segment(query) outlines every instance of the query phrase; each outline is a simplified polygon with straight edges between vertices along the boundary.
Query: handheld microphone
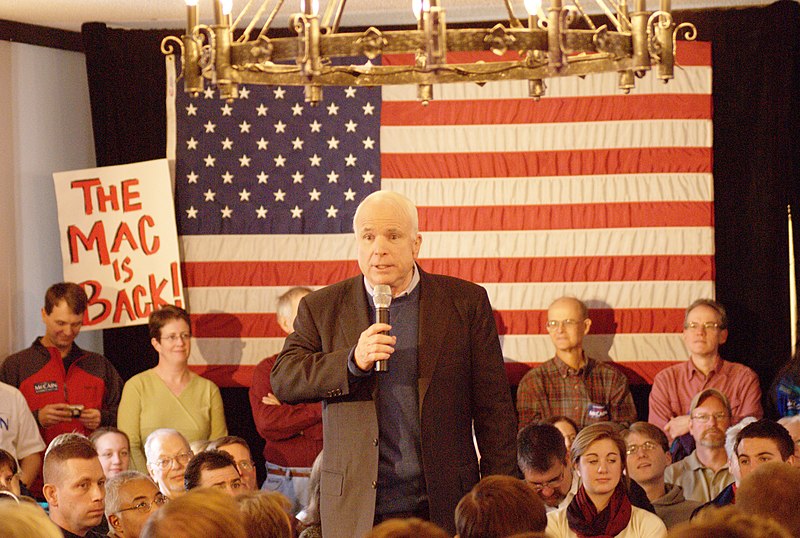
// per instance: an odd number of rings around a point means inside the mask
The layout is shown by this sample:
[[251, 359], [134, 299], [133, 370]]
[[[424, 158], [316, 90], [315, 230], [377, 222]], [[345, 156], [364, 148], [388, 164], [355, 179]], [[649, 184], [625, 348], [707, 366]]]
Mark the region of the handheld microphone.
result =
[[[375, 307], [375, 322], [389, 324], [389, 308], [392, 297], [391, 288], [387, 285], [375, 285], [373, 299]], [[374, 369], [377, 372], [384, 372], [389, 370], [388, 359], [381, 361], [376, 361]]]

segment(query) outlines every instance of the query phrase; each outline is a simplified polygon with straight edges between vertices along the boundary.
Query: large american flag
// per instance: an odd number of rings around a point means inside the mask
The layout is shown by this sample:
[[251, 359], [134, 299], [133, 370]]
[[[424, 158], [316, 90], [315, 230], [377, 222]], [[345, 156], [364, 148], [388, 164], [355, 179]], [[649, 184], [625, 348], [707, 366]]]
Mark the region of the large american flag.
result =
[[[175, 144], [176, 207], [188, 304], [195, 332], [189, 365], [222, 386], [248, 386], [254, 365], [281, 349], [284, 336], [275, 319], [276, 298], [292, 286], [321, 287], [358, 274], [351, 224], [356, 205], [377, 188], [399, 191], [418, 204], [423, 241], [419, 264], [427, 271], [454, 275], [484, 285], [495, 310], [510, 379], [514, 385], [528, 367], [553, 355], [545, 327], [547, 305], [561, 295], [574, 295], [588, 302], [594, 325], [584, 345], [591, 356], [616, 362], [636, 382], [650, 382], [656, 371], [688, 356], [681, 340], [683, 310], [694, 298], [714, 296], [714, 254], [710, 43], [679, 43], [675, 79], [665, 86], [652, 73], [640, 80], [630, 96], [618, 93], [616, 74], [550, 80], [546, 97], [537, 103], [528, 98], [526, 81], [437, 85], [429, 107], [417, 103], [415, 86], [325, 88], [323, 101], [315, 108], [304, 102], [302, 87], [240, 86], [239, 98], [227, 104], [210, 89], [195, 98], [171, 87], [175, 107], [169, 121]], [[383, 64], [409, 62], [407, 57], [383, 57]]]

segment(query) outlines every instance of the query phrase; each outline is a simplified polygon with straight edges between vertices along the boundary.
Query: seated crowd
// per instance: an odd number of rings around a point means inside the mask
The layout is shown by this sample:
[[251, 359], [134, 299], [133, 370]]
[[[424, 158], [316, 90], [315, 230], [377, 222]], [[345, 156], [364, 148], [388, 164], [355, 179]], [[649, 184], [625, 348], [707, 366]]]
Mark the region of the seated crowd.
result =
[[[105, 357], [80, 350], [74, 343], [86, 305], [85, 293], [77, 285], [59, 284], [48, 290], [42, 315], [47, 333], [30, 348], [9, 357], [0, 367], [0, 400], [13, 427], [0, 434], [0, 534], [4, 536], [231, 537], [314, 538], [324, 536], [320, 507], [320, 489], [323, 477], [320, 407], [318, 403], [284, 404], [272, 394], [268, 373], [276, 358], [266, 358], [249, 394], [257, 427], [265, 441], [267, 481], [259, 488], [251, 451], [245, 440], [228, 434], [218, 387], [188, 370], [191, 327], [187, 311], [171, 305], [150, 315], [150, 336], [159, 364], [123, 384]], [[800, 516], [785, 499], [800, 499], [800, 418], [788, 416], [777, 422], [763, 418], [758, 380], [750, 368], [720, 359], [719, 348], [728, 337], [725, 308], [712, 300], [697, 300], [686, 309], [683, 335], [690, 360], [659, 372], [652, 389], [648, 422], [638, 420], [626, 377], [616, 369], [586, 355], [582, 344], [592, 325], [587, 306], [575, 297], [561, 297], [550, 305], [546, 327], [556, 352], [551, 359], [526, 374], [519, 386], [516, 403], [519, 419], [517, 450], [518, 476], [486, 475], [458, 501], [452, 520], [459, 538], [525, 537], [800, 536]], [[442, 537], [452, 535], [420, 514], [410, 512], [407, 517], [376, 520], [369, 537]], [[63, 360], [62, 376], [79, 365], [84, 378], [69, 394], [85, 392], [83, 403], [60, 401], [41, 372]], [[279, 299], [279, 324], [289, 333], [300, 299], [311, 290], [296, 287]], [[782, 493], [777, 503], [764, 491]], [[782, 373], [782, 388], [788, 384], [788, 371]], [[64, 392], [74, 381], [66, 375]]]

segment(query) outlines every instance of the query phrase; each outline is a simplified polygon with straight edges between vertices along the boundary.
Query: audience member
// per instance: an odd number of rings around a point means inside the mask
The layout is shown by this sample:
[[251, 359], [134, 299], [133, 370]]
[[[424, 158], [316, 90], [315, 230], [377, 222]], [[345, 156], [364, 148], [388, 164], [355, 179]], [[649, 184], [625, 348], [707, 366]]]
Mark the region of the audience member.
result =
[[771, 390], [771, 395], [774, 399], [777, 410], [780, 417], [788, 417], [800, 415], [800, 354], [796, 353], [786, 364], [785, 363], [776, 375]]
[[[385, 190], [370, 193], [355, 210], [354, 237], [362, 274], [313, 292], [301, 300], [294, 326], [270, 374], [275, 397], [289, 403], [323, 400], [325, 454], [321, 501], [322, 527], [326, 538], [362, 536], [376, 523], [399, 516], [427, 518], [454, 533], [453, 511], [464, 489], [476, 484], [481, 474], [515, 474], [516, 419], [491, 306], [485, 288], [453, 277], [425, 273], [415, 262], [422, 242], [416, 207], [404, 195]], [[389, 307], [392, 324], [374, 323], [372, 291], [378, 286], [389, 286], [393, 298]]]
[[733, 477], [733, 482], [727, 486], [713, 499], [709, 502], [703, 504], [693, 512], [691, 519], [696, 518], [699, 513], [709, 507], [719, 508], [734, 503], [735, 491], [741, 481], [741, 475], [738, 460], [735, 451], [736, 440], [739, 432], [747, 425], [758, 420], [753, 417], [746, 417], [738, 423], [728, 428], [725, 434], [725, 448], [728, 460], [729, 471]]
[[216, 488], [232, 496], [235, 496], [245, 491], [240, 474], [237, 469], [235, 460], [229, 453], [211, 449], [207, 449], [190, 460], [186, 468], [184, 482], [186, 491], [198, 488]]
[[252, 458], [250, 449], [246, 441], [240, 437], [234, 436], [226, 436], [214, 440], [209, 443], [208, 449], [216, 449], [231, 455], [236, 463], [236, 467], [241, 477], [243, 485], [243, 491], [253, 491], [257, 490], [257, 483], [256, 472]]
[[11, 501], [0, 501], [0, 536], [7, 538], [64, 538], [64, 535], [59, 527], [52, 522], [42, 508], [35, 504], [25, 503], [18, 503]]
[[113, 365], [103, 356], [80, 349], [74, 341], [81, 329], [88, 299], [83, 288], [75, 283], [57, 283], [47, 290], [41, 315], [45, 328], [45, 335], [34, 340], [32, 346], [8, 357], [0, 368], [0, 380], [21, 390], [40, 427], [46, 444], [59, 434], [74, 431], [87, 435], [96, 428], [115, 424], [122, 385], [122, 380]]
[[573, 444], [571, 455], [572, 463], [581, 479], [581, 485], [568, 507], [548, 514], [547, 533], [554, 538], [582, 536], [615, 536], [625, 538], [662, 537], [667, 533], [664, 523], [654, 514], [632, 505], [627, 493], [625, 472], [626, 464], [626, 444], [617, 433], [617, 426], [609, 423], [600, 423], [585, 427], [578, 434]]
[[543, 503], [535, 493], [523, 481], [509, 476], [496, 475], [483, 478], [459, 502], [455, 511], [455, 525], [459, 538], [504, 537], [516, 533], [530, 531], [541, 532], [547, 527], [547, 519]]
[[703, 510], [701, 514], [690, 522], [679, 525], [670, 531], [667, 538], [791, 538], [790, 534], [781, 526], [772, 520], [756, 515], [744, 513], [733, 506], [728, 506], [711, 510]]
[[[310, 469], [323, 444], [321, 404], [317, 402], [289, 405], [281, 402], [275, 397], [270, 380], [270, 372], [277, 359], [277, 354], [260, 361], [254, 370], [249, 395], [254, 421], [259, 434], [266, 441], [263, 453], [266, 463], [267, 478], [261, 489], [281, 492], [293, 502], [293, 512], [298, 513], [308, 502], [308, 484]], [[278, 298], [276, 316], [278, 324], [286, 334], [291, 333], [300, 300], [313, 290], [303, 287], [293, 287]]]
[[548, 309], [546, 328], [555, 347], [555, 357], [528, 371], [520, 382], [517, 392], [517, 406], [520, 427], [557, 415], [569, 417], [579, 426], [606, 421], [614, 421], [626, 425], [636, 420], [636, 411], [626, 376], [612, 367], [585, 355], [582, 344], [591, 324], [586, 305], [575, 297], [562, 297], [553, 302]]
[[702, 391], [695, 396], [690, 405], [690, 432], [696, 444], [695, 450], [686, 458], [667, 467], [664, 478], [666, 482], [682, 487], [685, 498], [704, 503], [711, 501], [727, 486], [734, 481], [729, 469], [728, 458], [725, 448], [725, 432], [730, 424], [730, 406], [726, 397], [716, 389], [710, 388]]
[[120, 473], [128, 470], [130, 462], [130, 445], [128, 437], [124, 432], [114, 427], [101, 427], [94, 431], [89, 437], [97, 452], [106, 477], [108, 479]]
[[18, 461], [20, 470], [19, 479], [27, 486], [31, 486], [39, 476], [42, 463], [42, 453], [45, 449], [45, 445], [40, 434], [39, 429], [23, 394], [13, 386], [0, 382], [0, 407], [3, 411], [4, 428], [0, 428], [0, 448], [8, 452]]
[[142, 531], [141, 538], [248, 538], [243, 517], [234, 498], [218, 490], [211, 488], [198, 488], [166, 504], [149, 518]]
[[555, 426], [561, 433], [564, 438], [564, 440], [567, 452], [571, 451], [571, 446], [579, 430], [577, 424], [571, 419], [569, 417], [556, 415], [543, 420], [543, 422]]
[[416, 518], [396, 519], [388, 520], [376, 526], [366, 534], [364, 538], [450, 538], [450, 535], [438, 526], [433, 523]]
[[577, 491], [579, 484], [578, 476], [573, 472], [562, 435], [554, 425], [541, 423], [535, 423], [524, 427], [519, 433], [517, 439], [517, 462], [526, 482], [540, 498], [548, 511], [566, 507], [572, 499]]
[[795, 458], [793, 460], [793, 465], [800, 468], [800, 416], [795, 415], [793, 416], [786, 416], [779, 419], [777, 422], [786, 428], [793, 440], [795, 446], [794, 451]]
[[95, 449], [89, 440], [84, 437], [73, 436], [49, 448], [45, 456], [43, 476], [44, 480], [43, 492], [49, 506], [49, 515], [52, 521], [61, 528], [66, 538], [103, 536], [92, 529], [102, 523], [104, 512], [105, 486], [106, 479]]
[[722, 305], [710, 299], [697, 299], [685, 311], [683, 339], [689, 353], [689, 359], [685, 362], [664, 369], [655, 376], [649, 399], [649, 422], [663, 429], [672, 440], [690, 432], [691, 412], [687, 415], [690, 403], [696, 394], [708, 388], [715, 388], [728, 398], [733, 422], [737, 422], [746, 416], [762, 417], [761, 392], [758, 377], [751, 369], [741, 364], [723, 360], [719, 354], [719, 348], [727, 339], [728, 335], [726, 311]]
[[105, 513], [109, 527], [116, 538], [139, 538], [143, 527], [149, 517], [169, 500], [161, 493], [151, 478], [137, 471], [122, 471], [106, 481]]
[[297, 518], [304, 528], [298, 538], [322, 538], [321, 527], [320, 502], [320, 486], [322, 459], [323, 450], [316, 458], [312, 467], [308, 484], [309, 498], [308, 503], [297, 516]]
[[786, 429], [772, 420], [764, 419], [747, 425], [738, 433], [734, 447], [739, 465], [742, 481], [759, 466], [772, 461], [780, 462], [793, 463], [795, 445]]
[[237, 497], [239, 508], [242, 513], [244, 525], [247, 530], [249, 538], [293, 538], [294, 536], [290, 515], [291, 503], [286, 497], [279, 493], [275, 492], [250, 491], [243, 493]]
[[664, 471], [671, 462], [667, 437], [658, 427], [646, 422], [635, 422], [622, 434], [626, 444], [626, 464], [628, 476], [644, 489], [656, 512], [668, 529], [678, 524], [689, 520], [694, 510], [702, 505], [698, 501], [685, 500], [681, 486], [666, 483], [664, 479]]
[[152, 432], [145, 441], [144, 448], [147, 460], [147, 467], [149, 474], [157, 484], [161, 492], [170, 499], [175, 499], [185, 493], [184, 478], [186, 467], [193, 455], [188, 442], [179, 432], [173, 429], [162, 428]]
[[0, 448], [0, 490], [11, 492], [17, 497], [21, 496], [20, 477], [19, 466], [12, 454]]
[[158, 364], [153, 368], [135, 375], [125, 383], [119, 409], [118, 426], [129, 435], [134, 469], [145, 471], [145, 459], [142, 442], [152, 431], [168, 425], [179, 431], [190, 442], [200, 439], [213, 439], [227, 435], [223, 404], [219, 389], [214, 383], [190, 371], [187, 365], [191, 347], [191, 328], [189, 314], [181, 307], [167, 305], [149, 315], [149, 333], [152, 345], [158, 353]]
[[737, 492], [736, 505], [742, 512], [761, 516], [771, 519], [784, 527], [795, 537], [800, 536], [800, 511], [795, 503], [800, 497], [800, 469], [777, 462], [769, 462], [764, 464], [751, 472], [748, 476], [744, 477]]

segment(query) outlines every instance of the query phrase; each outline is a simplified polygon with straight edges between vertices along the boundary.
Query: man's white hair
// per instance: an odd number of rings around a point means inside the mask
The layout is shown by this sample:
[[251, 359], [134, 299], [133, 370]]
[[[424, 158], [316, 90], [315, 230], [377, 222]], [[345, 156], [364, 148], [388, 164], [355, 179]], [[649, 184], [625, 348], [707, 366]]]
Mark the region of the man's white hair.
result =
[[178, 436], [183, 440], [186, 447], [190, 447], [189, 443], [179, 431], [171, 428], [162, 428], [153, 431], [149, 434], [144, 443], [144, 450], [146, 457], [147, 463], [153, 463], [158, 458], [158, 454], [155, 453], [153, 445], [156, 440], [165, 437], [172, 435]]
[[725, 449], [729, 460], [733, 460], [737, 458], [734, 449], [737, 435], [743, 428], [749, 424], [757, 421], [756, 417], [749, 416], [744, 418], [738, 423], [728, 428], [725, 433], [726, 437], [725, 444]]
[[363, 206], [369, 203], [378, 202], [387, 202], [393, 205], [399, 209], [404, 213], [411, 224], [412, 232], [415, 236], [419, 232], [418, 211], [413, 202], [402, 194], [392, 191], [381, 190], [372, 193], [365, 198], [358, 206], [354, 215], [353, 222], [353, 230], [357, 235], [357, 220]]

